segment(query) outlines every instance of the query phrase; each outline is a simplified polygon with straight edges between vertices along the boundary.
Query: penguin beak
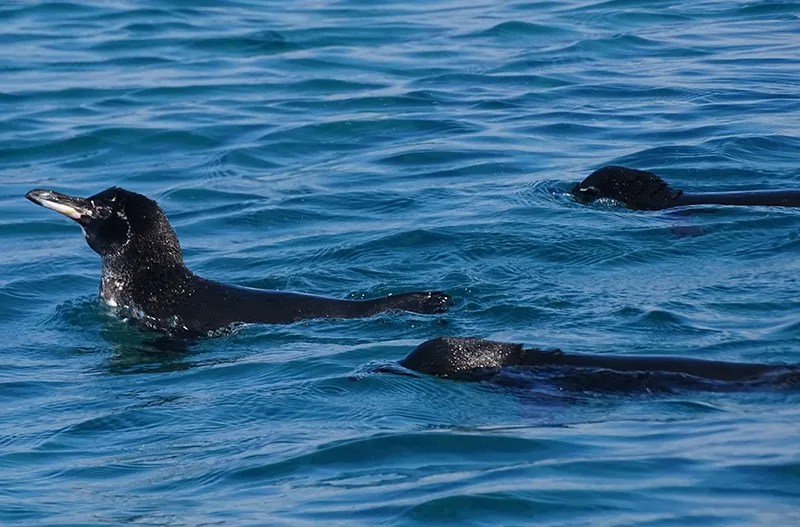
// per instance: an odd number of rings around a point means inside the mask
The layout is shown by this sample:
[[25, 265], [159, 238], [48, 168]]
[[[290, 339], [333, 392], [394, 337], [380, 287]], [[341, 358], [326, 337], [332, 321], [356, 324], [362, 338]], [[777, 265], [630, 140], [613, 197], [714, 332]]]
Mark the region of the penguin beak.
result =
[[27, 193], [25, 197], [29, 200], [36, 204], [60, 213], [74, 220], [78, 221], [83, 217], [91, 217], [92, 204], [84, 198], [74, 197], [48, 190], [36, 189]]
[[575, 200], [581, 203], [587, 203], [589, 200], [586, 194], [586, 188], [582, 187], [580, 183], [578, 183], [572, 188], [571, 193]]
[[588, 203], [596, 199], [600, 196], [600, 191], [596, 187], [592, 186], [587, 186], [582, 183], [574, 185], [571, 193], [576, 200], [581, 203]]

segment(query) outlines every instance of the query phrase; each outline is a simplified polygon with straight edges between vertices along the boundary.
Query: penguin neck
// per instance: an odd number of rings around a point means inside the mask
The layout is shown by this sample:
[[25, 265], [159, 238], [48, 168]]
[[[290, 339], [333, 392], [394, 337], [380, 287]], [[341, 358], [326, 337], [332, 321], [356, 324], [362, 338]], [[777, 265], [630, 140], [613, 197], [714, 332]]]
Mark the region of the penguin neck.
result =
[[163, 251], [155, 251], [151, 250], [144, 252], [129, 250], [122, 251], [112, 254], [103, 255], [100, 292], [100, 296], [112, 307], [136, 307], [141, 301], [139, 293], [143, 290], [153, 292], [170, 290], [177, 283], [182, 283], [194, 274], [185, 266], [179, 250], [176, 258], [175, 251], [165, 247]]
[[800, 191], [787, 191], [750, 191], [728, 192], [683, 194], [675, 200], [674, 206], [693, 205], [730, 205], [753, 206], [771, 206], [800, 207]]
[[631, 208], [637, 210], [661, 210], [675, 206], [681, 199], [683, 195], [683, 191], [673, 189], [669, 187], [665, 188], [650, 194], [636, 194], [628, 198], [621, 199], [621, 201]]

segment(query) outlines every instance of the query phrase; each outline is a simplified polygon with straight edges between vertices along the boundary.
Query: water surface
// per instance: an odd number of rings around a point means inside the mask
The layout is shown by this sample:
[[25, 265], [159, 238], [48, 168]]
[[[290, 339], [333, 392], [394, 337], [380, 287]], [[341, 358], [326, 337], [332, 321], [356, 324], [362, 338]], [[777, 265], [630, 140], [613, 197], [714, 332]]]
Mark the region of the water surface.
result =
[[[566, 190], [594, 169], [611, 162], [655, 171], [679, 188], [700, 191], [800, 187], [799, 6], [792, 2], [650, 1], [491, 2], [487, 1], [374, 2], [116, 1], [6, 2], [0, 9], [0, 335], [0, 522], [4, 525], [524, 525], [787, 525], [800, 522], [800, 395], [789, 391], [632, 393], [557, 392], [374, 373], [374, 366], [397, 361], [423, 340], [441, 335], [470, 335], [580, 352], [685, 355], [721, 360], [798, 363], [800, 217], [795, 210], [751, 207], [648, 213], [573, 203]], [[155, 352], [138, 330], [115, 318], [96, 299], [100, 265], [73, 223], [22, 199], [36, 186], [87, 195], [114, 184], [158, 198], [181, 238], [189, 267], [206, 277], [251, 286], [351, 297], [433, 288], [450, 292], [457, 302], [446, 316], [387, 314], [364, 320], [310, 321], [281, 327], [255, 326], [197, 345], [187, 354]]]

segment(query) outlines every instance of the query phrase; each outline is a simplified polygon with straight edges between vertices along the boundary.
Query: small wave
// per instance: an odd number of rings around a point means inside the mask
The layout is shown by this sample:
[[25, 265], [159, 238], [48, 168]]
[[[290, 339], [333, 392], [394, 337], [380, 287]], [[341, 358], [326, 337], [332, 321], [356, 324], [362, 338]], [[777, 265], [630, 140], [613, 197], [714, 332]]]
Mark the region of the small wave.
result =
[[477, 451], [486, 453], [481, 462], [486, 463], [492, 458], [501, 458], [509, 455], [516, 456], [525, 451], [531, 460], [548, 456], [562, 447], [562, 443], [555, 441], [525, 439], [497, 434], [434, 432], [379, 434], [364, 438], [356, 438], [323, 443], [313, 451], [281, 461], [243, 468], [231, 473], [230, 477], [239, 481], [262, 480], [266, 477], [272, 478], [295, 471], [306, 465], [325, 466], [342, 469], [349, 466], [359, 467], [363, 459], [371, 459], [371, 465], [406, 465], [415, 461], [425, 463], [430, 456], [442, 462], [447, 459], [462, 459], [462, 455]]
[[578, 33], [564, 26], [551, 25], [519, 21], [506, 21], [495, 25], [489, 28], [476, 33], [470, 33], [466, 38], [483, 37], [506, 39], [516, 41], [520, 41], [528, 44], [539, 43], [548, 43], [557, 38], [574, 38]]
[[260, 55], [282, 53], [300, 49], [298, 45], [290, 41], [278, 31], [265, 30], [252, 33], [237, 35], [229, 35], [191, 39], [190, 45], [200, 50], [216, 53], [228, 53], [235, 52], [248, 55], [256, 53]]

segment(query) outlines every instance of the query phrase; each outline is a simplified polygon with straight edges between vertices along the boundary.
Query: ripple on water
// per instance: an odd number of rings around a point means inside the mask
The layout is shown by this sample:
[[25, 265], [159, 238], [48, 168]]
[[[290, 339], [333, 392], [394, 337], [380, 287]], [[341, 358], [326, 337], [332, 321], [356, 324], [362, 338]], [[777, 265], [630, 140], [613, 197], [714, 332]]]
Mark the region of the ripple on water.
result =
[[[214, 3], [130, 5], [73, 0], [3, 3], [0, 68], [0, 332], [4, 359], [0, 367], [0, 524], [330, 524], [753, 525], [798, 523], [797, 382], [790, 374], [756, 386], [726, 387], [684, 379], [598, 373], [586, 376], [511, 370], [477, 383], [387, 373], [419, 342], [442, 335], [469, 335], [577, 352], [682, 356], [754, 362], [797, 363], [797, 214], [794, 209], [697, 207], [658, 212], [631, 211], [607, 202], [584, 207], [571, 198], [569, 188], [599, 166], [619, 163], [653, 171], [686, 192], [798, 187], [797, 4], [790, 2], [476, 2], [280, 4], [225, 0]], [[71, 222], [24, 200], [25, 191], [42, 187], [87, 196], [113, 184], [159, 199], [181, 238], [188, 264], [204, 276], [245, 285], [360, 298], [419, 289], [444, 289], [455, 298], [451, 311], [435, 317], [392, 312], [361, 320], [316, 320], [281, 326], [243, 325], [228, 335], [191, 344], [158, 342], [95, 300], [100, 264]]]

